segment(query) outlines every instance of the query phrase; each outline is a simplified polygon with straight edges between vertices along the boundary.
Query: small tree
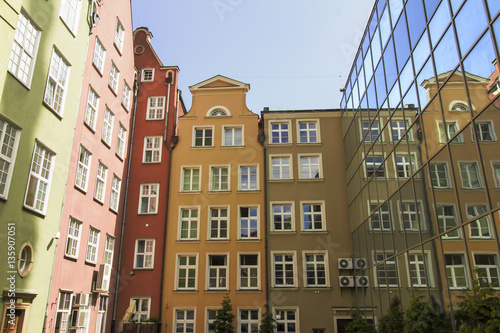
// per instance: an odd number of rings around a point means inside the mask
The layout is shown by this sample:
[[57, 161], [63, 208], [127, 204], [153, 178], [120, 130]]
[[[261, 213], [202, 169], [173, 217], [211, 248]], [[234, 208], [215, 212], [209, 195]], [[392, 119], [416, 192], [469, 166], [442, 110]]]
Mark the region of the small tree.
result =
[[391, 301], [390, 307], [388, 312], [383, 315], [380, 319], [378, 328], [380, 333], [398, 333], [403, 332], [404, 328], [404, 313], [401, 306], [401, 302], [398, 296], [395, 296]]
[[266, 303], [265, 307], [265, 311], [262, 318], [260, 327], [259, 328], [259, 332], [262, 333], [274, 333], [276, 328], [275, 322], [276, 322], [270, 310], [268, 305]]
[[413, 296], [410, 302], [410, 306], [406, 311], [404, 325], [404, 333], [438, 333], [444, 326], [444, 314], [433, 297], [431, 297], [430, 302], [422, 302], [422, 296], [417, 297]]
[[351, 309], [350, 313], [352, 320], [348, 325], [346, 328], [346, 333], [376, 333], [376, 332], [375, 328], [371, 325], [369, 325], [363, 317], [363, 316], [360, 310], [357, 306], [353, 306]]
[[214, 326], [215, 332], [220, 333], [234, 333], [234, 329], [232, 323], [235, 317], [232, 312], [232, 308], [231, 301], [229, 295], [225, 295], [221, 303], [222, 307], [221, 309], [217, 310], [216, 315], [214, 322]]

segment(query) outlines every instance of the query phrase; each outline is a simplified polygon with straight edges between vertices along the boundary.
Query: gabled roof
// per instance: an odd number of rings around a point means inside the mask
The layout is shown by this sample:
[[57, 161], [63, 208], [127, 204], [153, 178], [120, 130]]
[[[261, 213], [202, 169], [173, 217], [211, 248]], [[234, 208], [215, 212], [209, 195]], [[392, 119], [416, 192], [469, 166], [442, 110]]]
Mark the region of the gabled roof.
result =
[[250, 85], [233, 79], [231, 79], [221, 75], [218, 75], [211, 78], [189, 87], [191, 92], [199, 90], [203, 90], [208, 89], [212, 90], [221, 89], [242, 89], [246, 92], [248, 92], [250, 88]]
[[[466, 77], [468, 82], [484, 83], [488, 83], [490, 81], [489, 80], [483, 77], [473, 74], [466, 72], [465, 71], [465, 75]], [[452, 74], [452, 78], [450, 78], [449, 82], [452, 82], [457, 81], [456, 78], [459, 78], [459, 82], [463, 82], [464, 73], [460, 72], [462, 71], [457, 70]], [[421, 84], [421, 86], [425, 88], [428, 85], [435, 85], [436, 81], [435, 77], [432, 77], [432, 78], [424, 80]], [[439, 74], [437, 78], [439, 83], [440, 82], [444, 82], [450, 75], [452, 71], [450, 71]]]

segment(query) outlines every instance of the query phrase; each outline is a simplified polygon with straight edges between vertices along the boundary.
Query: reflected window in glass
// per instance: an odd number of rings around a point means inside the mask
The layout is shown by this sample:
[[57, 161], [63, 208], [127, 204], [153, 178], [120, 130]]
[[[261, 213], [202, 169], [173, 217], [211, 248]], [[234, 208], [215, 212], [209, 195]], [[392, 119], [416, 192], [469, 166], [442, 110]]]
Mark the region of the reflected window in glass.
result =
[[436, 205], [436, 211], [438, 220], [438, 224], [440, 233], [448, 232], [441, 237], [444, 239], [455, 239], [460, 238], [460, 232], [458, 228], [452, 231], [446, 232], [449, 230], [457, 226], [458, 224], [454, 205]]
[[431, 181], [433, 188], [438, 188], [436, 189], [445, 188], [449, 188], [450, 186], [448, 174], [448, 168], [447, 164], [443, 162], [443, 163], [436, 162], [434, 163], [429, 164], [429, 168], [431, 177]]
[[477, 162], [459, 162], [460, 173], [462, 185], [462, 188], [467, 189], [477, 189], [482, 188], [482, 184], [480, 176]]
[[[487, 238], [487, 239], [491, 238], [490, 223], [489, 216], [484, 216], [472, 222], [469, 224], [470, 232], [470, 238]], [[467, 218], [472, 219], [485, 213], [486, 213], [487, 209], [486, 205], [471, 205], [467, 207]]]
[[467, 274], [465, 264], [465, 260], [463, 254], [445, 254], [446, 272], [448, 283], [450, 289], [460, 289], [467, 288], [468, 285], [467, 280]]

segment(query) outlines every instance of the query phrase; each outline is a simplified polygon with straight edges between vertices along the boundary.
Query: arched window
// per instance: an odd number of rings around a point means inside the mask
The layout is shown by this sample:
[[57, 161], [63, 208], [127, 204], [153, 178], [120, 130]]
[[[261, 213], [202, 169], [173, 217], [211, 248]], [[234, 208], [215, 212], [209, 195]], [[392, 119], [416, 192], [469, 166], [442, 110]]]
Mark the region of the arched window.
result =
[[211, 111], [209, 115], [210, 116], [212, 117], [217, 116], [227, 116], [226, 112], [224, 110], [220, 109], [216, 109], [212, 111]]
[[469, 109], [468, 105], [464, 102], [458, 101], [459, 102], [454, 102], [451, 104], [450, 111], [455, 111], [459, 112], [468, 111]]

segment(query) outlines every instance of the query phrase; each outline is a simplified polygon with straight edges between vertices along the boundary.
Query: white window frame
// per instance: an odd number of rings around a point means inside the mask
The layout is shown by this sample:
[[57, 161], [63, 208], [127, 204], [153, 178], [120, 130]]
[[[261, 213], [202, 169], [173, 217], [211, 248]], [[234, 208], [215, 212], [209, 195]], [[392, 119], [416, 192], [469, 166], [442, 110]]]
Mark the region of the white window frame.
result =
[[[24, 207], [25, 207], [45, 216], [46, 212], [52, 179], [53, 170], [55, 161], [55, 154], [42, 144], [36, 140], [35, 141], [30, 168], [29, 177], [26, 188], [24, 202]], [[30, 188], [32, 192], [30, 196]]]
[[[208, 233], [207, 240], [228, 240], [230, 233], [230, 206], [209, 206], [208, 209], [209, 214], [208, 221], [208, 228], [207, 226]], [[217, 216], [211, 216], [213, 215], [212, 211], [217, 211]], [[212, 236], [212, 231], [216, 231], [217, 236]], [[226, 213], [226, 216], [221, 216], [224, 209]], [[223, 230], [226, 233], [225, 237], [221, 236]], [[225, 227], [221, 226], [221, 222], [225, 222]], [[217, 227], [213, 228], [214, 224]]]
[[[195, 126], [193, 127], [192, 142], [192, 146], [193, 148], [214, 147], [214, 127], [212, 126]], [[198, 139], [196, 135], [197, 131], [201, 131], [202, 136], [200, 138], [202, 143], [198, 144], [197, 143]], [[210, 138], [210, 141], [209, 145], [206, 141]], [[210, 135], [206, 134], [209, 133], [206, 131], [210, 131]]]
[[[271, 286], [274, 288], [298, 288], [298, 282], [297, 259], [297, 251], [271, 251], [272, 273], [272, 281]], [[293, 283], [287, 283], [287, 281], [290, 277], [286, 274], [291, 272]], [[277, 256], [283, 257], [281, 261], [277, 261]], [[280, 267], [279, 271], [283, 273], [278, 276], [278, 266]], [[282, 283], [278, 283], [276, 279], [282, 279]], [[285, 267], [291, 265], [292, 267], [291, 271], [288, 267]], [[291, 261], [284, 259], [289, 259], [291, 256]]]
[[[155, 69], [153, 68], [146, 68], [141, 70], [141, 82], [153, 82], [154, 80]], [[151, 72], [151, 76], [150, 74]]]
[[[205, 333], [216, 333], [214, 329], [213, 328], [216, 317], [215, 317], [217, 313], [221, 308], [219, 307], [206, 307], [205, 310]], [[210, 312], [212, 312], [213, 316], [214, 317], [210, 317]], [[210, 328], [212, 325], [212, 329]]]
[[162, 157], [162, 150], [163, 136], [144, 136], [143, 156], [142, 163], [149, 164], [157, 163], [161, 163]]
[[[238, 290], [260, 290], [261, 286], [261, 277], [260, 279], [261, 270], [260, 253], [256, 252], [238, 252], [238, 256], [237, 260], [238, 266]], [[242, 256], [257, 256], [257, 265], [242, 263]], [[250, 274], [247, 273], [250, 271]], [[242, 272], [246, 272], [245, 274]]]
[[[155, 253], [155, 244], [156, 240], [154, 239], [140, 238], [142, 239], [136, 239], [135, 243], [134, 258], [133, 269], [154, 269]], [[139, 253], [139, 242], [143, 242], [144, 246], [144, 250]], [[142, 265], [139, 265], [139, 258], [142, 258]]]
[[[460, 131], [460, 129], [457, 121], [448, 121], [444, 122], [440, 121], [437, 121], [437, 125], [439, 137], [439, 143], [445, 143], [448, 141], [448, 137], [450, 138]], [[463, 137], [463, 133], [461, 133], [449, 142], [454, 143], [462, 143], [464, 142]]]
[[[237, 323], [238, 327], [237, 330], [238, 333], [244, 332], [248, 332], [255, 333], [259, 332], [259, 329], [261, 321], [261, 308], [242, 308], [238, 307], [238, 312]], [[247, 312], [253, 311], [257, 311], [258, 313], [258, 318], [256, 319], [252, 319], [251, 317], [247, 319], [242, 319], [242, 313], [243, 311]], [[243, 330], [243, 329], [243, 325], [245, 325], [247, 329]], [[256, 330], [253, 330], [252, 326], [256, 328]]]
[[[198, 280], [198, 266], [199, 264], [198, 253], [177, 253], [176, 258], [176, 271], [175, 286], [174, 290], [180, 291], [189, 290], [194, 291], [192, 290], [197, 290]], [[180, 285], [180, 281], [181, 277], [180, 278], [181, 269], [186, 270], [185, 280], [183, 286]], [[189, 287], [189, 280], [193, 281], [193, 277], [189, 278], [189, 272], [194, 271], [194, 285]], [[181, 266], [181, 257], [186, 257], [186, 264]], [[190, 263], [190, 258], [195, 258], [195, 264]]]
[[[497, 140], [496, 131], [495, 133], [494, 125], [493, 121], [489, 120], [474, 120], [474, 127], [477, 135], [479, 139], [479, 142], [496, 142]], [[483, 131], [482, 125], [487, 125], [488, 132]], [[490, 138], [484, 138], [485, 134], [489, 134]], [[473, 141], [477, 138], [473, 135], [472, 136]]]
[[2, 167], [0, 170], [0, 189], [3, 188], [0, 192], [0, 199], [4, 199], [7, 200], [15, 163], [21, 134], [21, 129], [9, 121], [1, 117], [0, 118], [0, 164]]
[[[493, 237], [492, 232], [490, 217], [491, 216], [487, 215], [481, 218], [475, 219], [476, 216], [482, 215], [488, 211], [487, 204], [466, 204], [466, 211], [468, 220], [474, 219], [473, 221], [468, 224], [469, 230], [469, 235], [470, 239], [490, 239]], [[473, 235], [473, 230], [477, 230], [478, 235]], [[478, 211], [479, 208], [482, 208], [483, 212]], [[488, 229], [485, 234], [484, 229]], [[473, 229], [473, 224], [475, 225]]]
[[[476, 275], [480, 282], [485, 279], [489, 284], [496, 283], [495, 289], [500, 289], [499, 285], [500, 281], [500, 268], [499, 263], [498, 254], [493, 252], [484, 252], [473, 252], [472, 255], [473, 260], [475, 269], [477, 269]], [[485, 256], [492, 256], [494, 260], [494, 264], [482, 265], [478, 265], [476, 255]], [[492, 281], [492, 269], [496, 269], [496, 277], [497, 275], [496, 281]], [[479, 274], [486, 273], [486, 277], [481, 277]]]
[[108, 147], [111, 146], [112, 136], [113, 132], [114, 118], [114, 113], [110, 110], [108, 106], [106, 104], [103, 123], [101, 138], [101, 139]]
[[92, 153], [87, 149], [83, 146], [80, 146], [79, 158], [78, 159], [77, 170], [75, 178], [75, 186], [86, 193], [89, 180], [90, 173], [90, 169], [92, 157]]
[[[448, 283], [448, 288], [452, 290], [461, 290], [469, 288], [469, 276], [467, 268], [466, 259], [464, 253], [454, 253], [448, 252], [444, 254], [444, 260], [446, 272], [446, 275]], [[457, 282], [457, 274], [456, 270], [462, 268], [463, 270], [465, 282], [465, 286], [459, 286]], [[447, 256], [459, 256], [462, 261], [461, 265], [453, 262], [450, 264], [447, 263]]]
[[116, 154], [119, 158], [123, 160], [124, 159], [126, 147], [127, 129], [123, 126], [121, 122], [120, 121], [117, 138]]
[[[275, 325], [276, 325], [277, 332], [290, 333], [294, 333], [301, 332], [300, 328], [300, 324], [299, 317], [300, 319], [299, 311], [299, 307], [285, 306], [277, 306], [272, 308], [273, 317], [274, 317], [276, 321]], [[294, 320], [288, 318], [288, 312], [294, 312]], [[288, 331], [288, 325], [293, 324], [296, 328], [292, 331]], [[279, 330], [279, 325], [283, 325], [284, 330]], [[284, 317], [283, 319], [282, 314]]]
[[121, 180], [116, 174], [113, 174], [113, 178], [112, 183], [110, 198], [110, 209], [115, 212], [118, 212], [119, 204], [120, 200]]
[[108, 266], [112, 267], [113, 261], [115, 242], [115, 237], [112, 236], [108, 234], [106, 234], [105, 246], [104, 251], [103, 264], [110, 265]]
[[[228, 125], [222, 127], [222, 139], [221, 146], [226, 147], [240, 147], [244, 146], [244, 126], [242, 125]], [[238, 130], [240, 131], [239, 135], [237, 134]]]
[[[429, 165], [430, 180], [431, 184], [434, 189], [447, 189], [451, 188], [451, 184], [449, 174], [448, 162], [430, 162]], [[438, 170], [439, 167], [443, 167], [445, 170]], [[439, 175], [444, 173], [444, 177]], [[437, 184], [433, 184], [435, 179]]]
[[[200, 206], [183, 206], [179, 207], [178, 228], [178, 240], [188, 241], [199, 240], [200, 228]], [[183, 212], [187, 212], [189, 216], [183, 216]], [[183, 235], [183, 230], [187, 230], [187, 235]], [[194, 236], [192, 235], [194, 232]]]
[[[381, 154], [377, 153], [375, 154], [369, 153], [369, 155], [365, 156], [363, 165], [365, 170], [365, 178], [367, 179], [373, 176], [375, 178], [385, 178], [387, 174], [385, 157]], [[372, 163], [368, 162], [368, 159], [371, 159]], [[377, 159], [382, 161], [378, 163]], [[368, 168], [369, 164], [372, 167]]]
[[[292, 201], [271, 201], [270, 204], [270, 212], [271, 212], [270, 216], [271, 230], [274, 232], [295, 232], [295, 203]], [[284, 229], [286, 228], [278, 229], [276, 227], [276, 218], [277, 216], [281, 217], [280, 225], [284, 225], [284, 218], [289, 215], [290, 217], [290, 229]], [[284, 206], [290, 206], [290, 211], [289, 213], [284, 210]], [[281, 207], [278, 213], [273, 209], [276, 207]]]
[[[229, 290], [229, 253], [207, 253], [207, 258], [206, 281], [206, 290]], [[225, 257], [225, 263], [222, 265], [214, 265], [210, 262], [212, 257]], [[212, 272], [215, 272], [214, 276], [212, 276]], [[215, 284], [212, 283], [215, 281]]]
[[[417, 287], [434, 287], [432, 267], [430, 251], [426, 250], [424, 252], [420, 251], [411, 251], [405, 254], [405, 256], [409, 270], [408, 271], [408, 282], [410, 286]], [[419, 282], [413, 283], [412, 268], [416, 274], [415, 278]], [[416, 256], [422, 256], [422, 259], [417, 258], [417, 261], [415, 261]], [[426, 283], [423, 283], [425, 279]]]
[[103, 44], [97, 36], [94, 48], [94, 52], [93, 63], [94, 66], [101, 75], [104, 73], [104, 67], [106, 55], [106, 50]]
[[[270, 120], [268, 123], [269, 128], [268, 133], [269, 131], [269, 144], [273, 145], [286, 144], [292, 144], [293, 142], [291, 134], [291, 120]], [[277, 134], [277, 142], [273, 142], [274, 134]], [[279, 128], [273, 130], [273, 125], [279, 125]], [[287, 125], [284, 130], [281, 125]]]
[[165, 109], [165, 105], [166, 97], [164, 96], [150, 96], [149, 98], [148, 96], [148, 101], [146, 115], [146, 120], [160, 120], [164, 119]]
[[158, 212], [159, 193], [160, 189], [160, 183], [148, 183], [146, 184], [142, 184], [140, 185], [138, 214], [140, 215], [157, 214]]
[[[405, 201], [397, 201], [400, 209], [399, 219], [400, 217], [400, 224], [401, 230], [412, 231], [417, 231], [421, 230], [422, 231], [426, 230], [426, 225], [424, 217], [423, 204], [421, 200], [409, 200]], [[405, 216], [409, 217], [410, 226], [409, 228], [405, 228]], [[414, 205], [416, 210], [409, 210], [407, 205]], [[420, 225], [420, 229], [413, 227], [415, 223]]]
[[54, 325], [56, 328], [59, 324], [59, 332], [69, 332], [69, 327], [71, 320], [71, 315], [73, 296], [72, 291], [60, 290], [58, 295], [56, 317]]
[[89, 229], [87, 246], [86, 257], [86, 262], [94, 264], [97, 262], [98, 252], [99, 248], [100, 230], [96, 229], [97, 228], [90, 227]]
[[[483, 189], [483, 183], [481, 177], [481, 172], [477, 161], [458, 161], [459, 170], [461, 181], [461, 185], [463, 189], [472, 189], [470, 190], [479, 189]], [[473, 184], [471, 180], [471, 169], [469, 168], [474, 168], [477, 177], [477, 184]], [[466, 177], [463, 176], [465, 172]]]
[[89, 87], [86, 110], [84, 121], [84, 122], [93, 132], [96, 129], [97, 117], [99, 106], [100, 97], [97, 93], [92, 87], [93, 86], [89, 86]]
[[[460, 229], [455, 229], [452, 233], [447, 230], [458, 226], [458, 220], [456, 208], [454, 204], [439, 203], [436, 207], [436, 213], [439, 233], [446, 232], [440, 237], [443, 239], [461, 239], [461, 234]], [[446, 214], [445, 210], [444, 212], [445, 207], [453, 209], [453, 215]], [[453, 225], [449, 226], [450, 220]], [[441, 208], [444, 211], [440, 212]]]
[[62, 0], [60, 4], [60, 8], [59, 15], [64, 23], [72, 33], [74, 35], [76, 35], [79, 19], [82, 0]]
[[118, 92], [119, 79], [120, 75], [120, 71], [114, 62], [112, 60], [110, 68], [109, 82], [109, 86], [114, 93], [116, 95]]
[[493, 176], [495, 184], [495, 188], [500, 188], [500, 161], [496, 160], [490, 160]]
[[[403, 179], [411, 177], [416, 171], [418, 167], [417, 164], [417, 159], [416, 154], [412, 153], [408, 155], [409, 154], [399, 154], [396, 151], [394, 154], [395, 171], [398, 177]], [[418, 177], [418, 175], [415, 176]]]
[[[259, 165], [239, 165], [238, 169], [239, 173], [238, 177], [239, 181], [239, 191], [256, 191], [260, 190], [259, 173]], [[255, 177], [255, 180], [252, 179]]]
[[226, 117], [231, 116], [231, 114], [230, 110], [226, 107], [222, 105], [217, 105], [212, 107], [206, 112], [205, 117]]
[[18, 20], [8, 65], [8, 72], [10, 73], [24, 85], [29, 88], [30, 88], [32, 78], [41, 34], [41, 29], [23, 9], [18, 15]]
[[72, 217], [70, 217], [68, 226], [68, 230], [66, 243], [65, 248], [65, 257], [73, 258], [74, 259], [78, 259], [80, 243], [81, 234], [82, 230], [82, 222], [77, 220]]
[[[231, 169], [229, 165], [210, 165], [210, 179], [209, 184], [210, 188], [210, 192], [230, 191], [231, 186], [230, 182], [231, 178]], [[227, 181], [224, 181], [224, 172], [226, 173], [226, 177]]]
[[63, 115], [66, 94], [69, 75], [71, 66], [58, 49], [54, 47], [52, 51], [51, 60], [47, 77], [43, 101], [45, 105], [62, 117]]
[[[183, 192], [197, 192], [201, 191], [201, 179], [202, 171], [201, 173], [202, 167], [200, 166], [182, 166], [181, 171], [181, 180], [180, 184], [181, 186], [180, 191]], [[192, 174], [194, 170], [198, 170], [198, 174], [197, 176], [198, 180], [195, 184], [194, 180], [196, 176]], [[189, 171], [189, 175], [186, 174], [187, 171]], [[185, 182], [187, 178], [188, 182]], [[186, 184], [188, 188], [186, 190]], [[185, 177], [188, 176], [188, 178]]]
[[[151, 297], [131, 297], [130, 299], [130, 303], [135, 302], [135, 306], [134, 313], [132, 318], [135, 322], [139, 323], [144, 322], [148, 319], [150, 318], [151, 302]], [[144, 305], [143, 307], [143, 302], [146, 302], [147, 305], [144, 307], [148, 310], [147, 311], [143, 311]]]
[[[299, 179], [306, 180], [319, 179], [323, 179], [322, 156], [322, 154], [299, 154], [297, 158], [298, 160], [299, 172]], [[311, 162], [311, 158], [317, 158], [317, 164]], [[303, 159], [306, 159], [306, 163], [303, 163]], [[306, 170], [304, 173], [304, 169]], [[317, 167], [317, 171], [316, 168], [314, 168]]]
[[[173, 330], [174, 333], [181, 332], [181, 333], [196, 332], [196, 308], [192, 307], [188, 308], [183, 307], [181, 308], [174, 308], [174, 310]], [[183, 312], [183, 319], [178, 318], [178, 312]], [[193, 319], [188, 318], [188, 312], [192, 312]], [[178, 327], [179, 329], [182, 324], [182, 331], [178, 331]], [[192, 326], [192, 331], [191, 329]]]
[[123, 80], [122, 94], [121, 103], [125, 110], [128, 112], [130, 107], [131, 94], [132, 90], [126, 81], [127, 80]]
[[[403, 136], [407, 141], [411, 142], [413, 141], [413, 137], [411, 129], [407, 131], [410, 127], [410, 122], [407, 120], [402, 119], [398, 118], [394, 118], [396, 119], [391, 119], [391, 134], [393, 142], [398, 142], [402, 140], [403, 140]], [[401, 123], [403, 123], [404, 127], [401, 127]], [[396, 138], [395, 132], [397, 133], [397, 137]], [[406, 137], [405, 135], [406, 132]]]
[[101, 333], [105, 332], [106, 324], [107, 312], [109, 300], [109, 296], [100, 295], [99, 298], [97, 307], [97, 311], [96, 324], [95, 333]]
[[[382, 256], [380, 262], [384, 261], [379, 265], [374, 266], [373, 270], [374, 278], [374, 283], [376, 287], [385, 288], [398, 288], [400, 283], [399, 279], [399, 275], [397, 258], [394, 253], [385, 251], [386, 252], [378, 252], [372, 251], [373, 261], [375, 264], [379, 262], [377, 256]], [[396, 279], [397, 284], [390, 284], [388, 279]], [[396, 276], [394, 277], [388, 276], [390, 272], [395, 272]], [[380, 279], [384, 279], [386, 283], [381, 283]], [[378, 275], [383, 271], [384, 276]], [[387, 269], [389, 264], [391, 270]]]
[[459, 100], [453, 100], [449, 105], [449, 111], [452, 112], [466, 112], [470, 110], [467, 102]]
[[117, 17], [115, 32], [114, 39], [114, 44], [121, 55], [123, 48], [124, 41], [125, 31], [125, 30], [119, 18]]
[[[370, 230], [377, 231], [392, 231], [394, 228], [393, 222], [391, 205], [389, 201], [386, 202], [379, 206], [379, 203], [376, 201], [369, 201], [368, 203], [369, 207], [369, 211], [371, 215], [370, 220]], [[376, 228], [374, 225], [374, 216], [378, 216], [378, 222], [380, 226]], [[387, 228], [387, 220], [383, 217], [388, 217], [388, 222], [389, 226]]]
[[[317, 144], [321, 143], [320, 123], [320, 119], [296, 119], [297, 139], [297, 144]], [[316, 128], [309, 128], [309, 124], [314, 124]], [[305, 124], [308, 126], [302, 130], [301, 125]], [[305, 138], [303, 141], [303, 136], [300, 134], [305, 133]]]
[[[238, 240], [260, 240], [260, 205], [238, 205]], [[247, 209], [249, 216], [242, 216], [242, 209]], [[256, 226], [257, 227], [253, 228], [252, 223], [256, 220]], [[256, 229], [256, 235], [252, 235], [252, 230]], [[255, 210], [256, 212], [255, 217], [250, 211]], [[242, 234], [245, 229], [246, 234]], [[247, 225], [244, 228], [244, 222]]]
[[[293, 177], [292, 155], [286, 154], [288, 155], [273, 155], [275, 154], [269, 156], [269, 180], [292, 180]], [[274, 173], [274, 168], [277, 168], [277, 171], [279, 171], [279, 176], [277, 177], [274, 176], [275, 172]], [[273, 160], [279, 160], [275, 167], [274, 167]], [[288, 177], [286, 177], [287, 172], [285, 171], [288, 167]], [[288, 160], [288, 164], [282, 162], [285, 160]]]
[[381, 129], [380, 123], [378, 121], [374, 121], [372, 124], [370, 121], [360, 121], [361, 123], [361, 140], [368, 143], [376, 142], [380, 142], [382, 138]]
[[[301, 231], [306, 232], [311, 232], [326, 231], [326, 220], [325, 201], [300, 201], [301, 226]], [[319, 206], [321, 210], [319, 213], [311, 211], [307, 213], [304, 208], [306, 205], [311, 206], [311, 210], [315, 206]], [[315, 224], [314, 217], [319, 215], [321, 218], [321, 228], [317, 228], [314, 224]], [[312, 224], [310, 228], [306, 228], [306, 215], [311, 217], [308, 223]]]
[[[329, 266], [329, 260], [328, 251], [312, 250], [306, 250], [302, 252], [303, 268], [303, 276], [304, 288], [326, 288], [330, 287]], [[309, 283], [307, 274], [309, 270], [307, 269], [308, 263], [314, 265], [314, 283]], [[324, 267], [325, 279], [325, 283], [318, 283], [321, 281], [317, 281], [320, 279], [318, 268], [323, 262]], [[306, 261], [308, 256], [314, 256], [314, 261], [310, 262]], [[317, 256], [323, 256], [323, 261], [318, 260]]]

